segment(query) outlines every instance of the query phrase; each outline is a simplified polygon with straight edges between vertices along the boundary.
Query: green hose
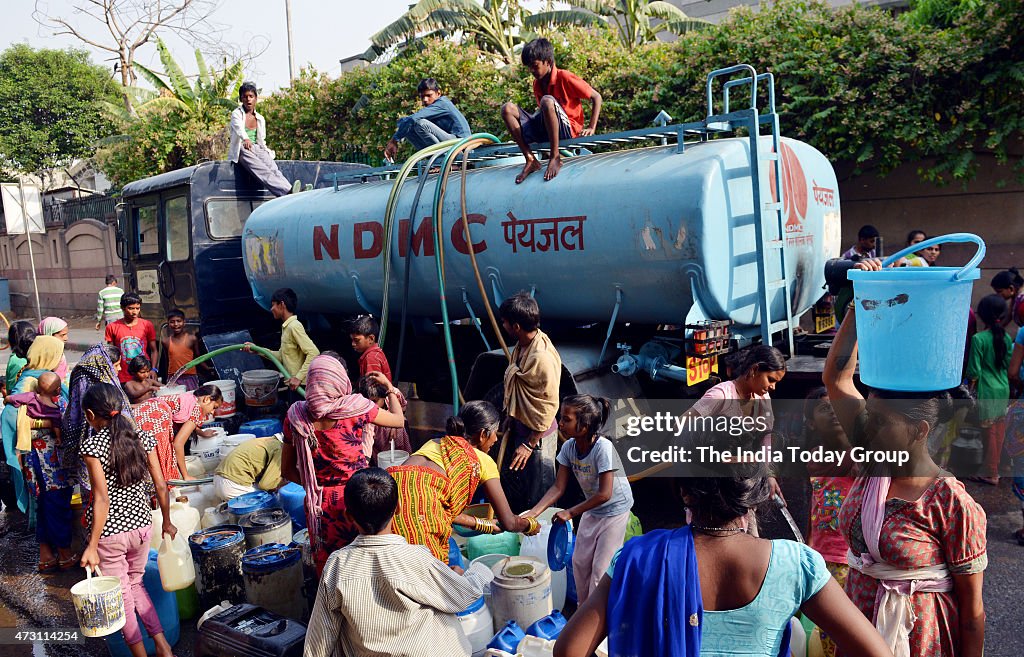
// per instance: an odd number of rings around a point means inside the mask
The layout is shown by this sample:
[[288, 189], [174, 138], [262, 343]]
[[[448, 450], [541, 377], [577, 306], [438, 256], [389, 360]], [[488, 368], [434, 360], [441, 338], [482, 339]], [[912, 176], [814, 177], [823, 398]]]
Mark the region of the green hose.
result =
[[[244, 343], [222, 347], [202, 355], [194, 359], [177, 370], [180, 371], [187, 370], [201, 363], [228, 352], [243, 350], [246, 346]], [[288, 379], [292, 376], [287, 370], [276, 358], [271, 351], [256, 345], [249, 345], [250, 350], [270, 361], [276, 368], [281, 373]], [[300, 386], [296, 390], [304, 399], [305, 393], [304, 388]], [[172, 383], [168, 380], [168, 384]]]

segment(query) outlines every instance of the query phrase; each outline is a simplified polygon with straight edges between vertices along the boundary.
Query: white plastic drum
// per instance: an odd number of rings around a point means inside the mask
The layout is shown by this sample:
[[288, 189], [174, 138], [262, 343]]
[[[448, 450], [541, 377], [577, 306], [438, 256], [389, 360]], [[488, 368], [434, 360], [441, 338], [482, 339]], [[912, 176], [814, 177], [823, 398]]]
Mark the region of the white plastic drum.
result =
[[512, 619], [524, 629], [552, 612], [551, 575], [550, 570], [544, 562], [530, 557], [517, 556], [504, 559], [492, 567], [494, 578], [491, 584], [491, 606], [495, 627], [503, 627]]

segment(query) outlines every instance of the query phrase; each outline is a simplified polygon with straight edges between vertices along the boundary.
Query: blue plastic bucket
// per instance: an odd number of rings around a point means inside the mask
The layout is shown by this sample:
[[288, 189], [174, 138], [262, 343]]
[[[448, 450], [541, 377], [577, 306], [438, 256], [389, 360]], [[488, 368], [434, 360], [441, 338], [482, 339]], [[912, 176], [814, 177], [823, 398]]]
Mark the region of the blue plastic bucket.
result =
[[985, 244], [978, 236], [966, 233], [957, 233], [929, 239], [902, 250], [884, 260], [883, 268], [908, 254], [936, 244], [955, 242], [969, 242], [978, 245], [978, 251], [964, 267], [911, 267], [889, 268], [878, 271], [850, 270], [847, 277], [853, 282], [861, 381], [870, 387], [894, 391], [927, 391], [953, 388], [961, 383], [968, 320], [973, 284], [981, 275], [977, 266], [985, 255]]

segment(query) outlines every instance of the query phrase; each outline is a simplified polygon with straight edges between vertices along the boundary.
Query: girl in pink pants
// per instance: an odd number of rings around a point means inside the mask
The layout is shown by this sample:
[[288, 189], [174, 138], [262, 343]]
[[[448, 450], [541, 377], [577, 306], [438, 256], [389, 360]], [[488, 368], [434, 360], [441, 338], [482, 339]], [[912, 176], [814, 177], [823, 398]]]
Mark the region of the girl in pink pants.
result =
[[158, 657], [172, 657], [171, 648], [165, 637], [156, 610], [141, 582], [148, 557], [152, 521], [149, 490], [150, 480], [155, 486], [163, 517], [162, 532], [173, 537], [177, 531], [170, 520], [167, 489], [154, 448], [155, 440], [150, 434], [137, 432], [128, 417], [124, 416], [123, 396], [112, 384], [98, 383], [91, 386], [82, 397], [82, 407], [91, 430], [80, 446], [80, 452], [89, 472], [92, 490], [92, 502], [86, 514], [91, 527], [88, 546], [83, 553], [81, 564], [87, 568], [100, 568], [103, 575], [120, 577], [126, 617], [123, 636], [134, 657], [146, 657], [136, 612], [153, 639]]

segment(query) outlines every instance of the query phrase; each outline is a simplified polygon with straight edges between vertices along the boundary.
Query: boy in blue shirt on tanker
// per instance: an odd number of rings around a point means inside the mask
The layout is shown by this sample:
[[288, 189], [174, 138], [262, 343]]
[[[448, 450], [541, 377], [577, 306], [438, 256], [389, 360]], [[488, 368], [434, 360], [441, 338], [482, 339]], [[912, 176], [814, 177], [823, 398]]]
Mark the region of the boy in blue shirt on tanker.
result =
[[424, 107], [417, 112], [399, 120], [395, 134], [387, 143], [384, 149], [385, 158], [392, 162], [400, 141], [406, 140], [418, 151], [430, 145], [457, 138], [464, 138], [472, 134], [467, 120], [448, 97], [443, 95], [438, 82], [432, 78], [425, 78], [418, 84], [417, 93]]

